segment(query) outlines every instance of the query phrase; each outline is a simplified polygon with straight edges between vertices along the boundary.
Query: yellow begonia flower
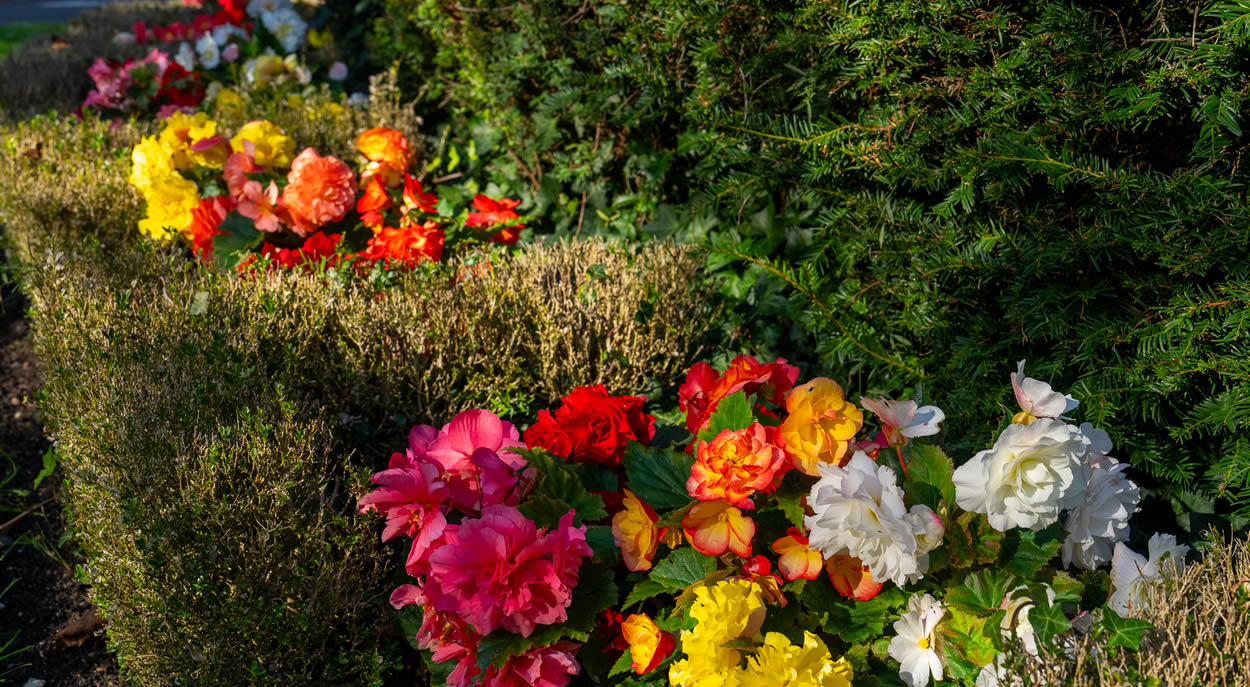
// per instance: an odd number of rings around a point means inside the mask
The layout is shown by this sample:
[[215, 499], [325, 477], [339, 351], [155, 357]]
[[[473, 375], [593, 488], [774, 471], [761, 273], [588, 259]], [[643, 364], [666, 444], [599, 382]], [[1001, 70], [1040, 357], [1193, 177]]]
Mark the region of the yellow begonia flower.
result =
[[174, 173], [154, 180], [143, 192], [148, 205], [148, 216], [138, 223], [140, 231], [157, 240], [168, 240], [176, 233], [187, 231], [191, 224], [193, 210], [199, 206], [200, 198], [195, 183]]
[[294, 156], [295, 142], [283, 132], [281, 128], [269, 121], [248, 121], [231, 140], [231, 149], [236, 152], [243, 152], [243, 140], [250, 141], [255, 147], [255, 161], [257, 165], [265, 167], [285, 167], [290, 164]]
[[779, 437], [784, 441], [787, 455], [797, 469], [811, 476], [818, 476], [817, 464], [821, 462], [839, 464], [849, 450], [849, 442], [859, 430], [863, 421], [862, 412], [845, 398], [842, 388], [835, 381], [825, 378], [815, 378], [807, 383], [793, 388], [786, 397], [787, 417], [778, 430]]
[[829, 650], [816, 635], [805, 631], [803, 647], [793, 645], [784, 634], [771, 632], [766, 635], [764, 645], [748, 658], [748, 668], [742, 672], [740, 686], [745, 687], [850, 687], [853, 674], [851, 666], [845, 658], [833, 661]]
[[223, 89], [216, 95], [215, 104], [215, 110], [219, 116], [226, 115], [237, 115], [242, 113], [246, 107], [246, 103], [243, 97], [238, 93], [229, 89]]
[[192, 115], [176, 111], [167, 118], [166, 125], [159, 135], [159, 143], [170, 152], [175, 168], [182, 170], [191, 169], [197, 163], [190, 154], [190, 147], [194, 142], [215, 136], [218, 123], [209, 119], [207, 114], [199, 112]]
[[635, 495], [632, 491], [625, 489], [623, 502], [624, 508], [613, 517], [611, 527], [615, 543], [620, 550], [627, 569], [631, 571], [650, 570], [656, 552], [659, 540], [659, 530], [656, 525], [657, 517], [653, 509]]
[[129, 182], [143, 193], [155, 180], [177, 174], [172, 156], [154, 137], [145, 137], [132, 149], [132, 167]]
[[697, 633], [702, 637], [711, 638], [721, 645], [742, 637], [750, 637], [757, 633], [764, 620], [765, 610], [763, 595], [759, 585], [750, 580], [734, 579], [719, 582], [715, 585], [701, 587], [695, 590], [695, 600], [690, 612], [691, 617], [698, 621]]

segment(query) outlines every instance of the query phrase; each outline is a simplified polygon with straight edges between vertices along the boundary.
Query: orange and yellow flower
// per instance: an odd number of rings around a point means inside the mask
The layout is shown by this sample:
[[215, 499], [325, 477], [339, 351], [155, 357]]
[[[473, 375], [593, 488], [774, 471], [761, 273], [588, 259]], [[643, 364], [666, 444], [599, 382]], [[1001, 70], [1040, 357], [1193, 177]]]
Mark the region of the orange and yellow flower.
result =
[[791, 390], [786, 398], [787, 417], [778, 430], [778, 435], [784, 444], [785, 451], [795, 467], [807, 475], [818, 476], [817, 464], [821, 462], [839, 464], [849, 451], [850, 441], [862, 426], [863, 418], [862, 412], [845, 398], [844, 392], [838, 383], [828, 378], [816, 378]]
[[797, 528], [788, 528], [786, 536], [779, 539], [772, 544], [772, 550], [779, 555], [778, 567], [782, 575], [788, 580], [794, 580], [800, 578], [811, 580], [818, 578], [823, 566], [823, 559], [819, 552], [809, 548], [807, 537]]
[[883, 583], [875, 580], [864, 563], [858, 558], [851, 556], [847, 553], [838, 553], [825, 561], [825, 569], [834, 587], [842, 596], [859, 601], [866, 601], [875, 597], [883, 587]]
[[621, 625], [621, 632], [630, 649], [632, 661], [631, 666], [636, 673], [641, 675], [654, 669], [675, 650], [675, 641], [672, 634], [661, 630], [654, 620], [645, 614], [632, 614]]
[[750, 496], [754, 491], [769, 490], [777, 476], [785, 472], [787, 465], [785, 453], [776, 445], [775, 429], [755, 423], [745, 429], [737, 430], [724, 430], [710, 441], [698, 442], [697, 458], [687, 482], [689, 494], [702, 501], [725, 500], [734, 506], [742, 508], [755, 508]]
[[659, 541], [660, 533], [656, 525], [658, 518], [654, 510], [629, 490], [625, 488], [623, 503], [624, 509], [612, 517], [612, 534], [628, 569], [632, 571], [650, 570]]
[[718, 556], [730, 550], [743, 557], [751, 557], [752, 541], [756, 529], [754, 521], [743, 515], [742, 511], [735, 507], [726, 500], [700, 502], [694, 505], [682, 521], [683, 531], [695, 549], [704, 555]]
[[409, 142], [401, 132], [387, 127], [376, 127], [364, 131], [356, 140], [356, 147], [372, 163], [361, 177], [377, 177], [387, 186], [395, 186], [403, 181], [403, 176], [411, 164], [412, 158]]

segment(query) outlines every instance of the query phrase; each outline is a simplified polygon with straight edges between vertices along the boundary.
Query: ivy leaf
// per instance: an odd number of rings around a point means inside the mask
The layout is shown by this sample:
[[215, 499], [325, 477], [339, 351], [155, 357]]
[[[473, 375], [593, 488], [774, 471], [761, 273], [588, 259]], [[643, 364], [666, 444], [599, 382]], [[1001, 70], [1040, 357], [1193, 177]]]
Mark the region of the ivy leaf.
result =
[[1056, 571], [1048, 583], [1055, 593], [1057, 602], [1066, 603], [1080, 604], [1084, 590], [1084, 584], [1067, 573], [1062, 571]]
[[623, 461], [629, 487], [639, 498], [658, 511], [682, 507], [690, 504], [692, 499], [686, 488], [694, 458], [680, 451], [670, 449], [650, 448], [631, 441], [627, 446]]
[[1039, 531], [1017, 528], [1011, 530], [1003, 537], [999, 563], [1002, 569], [1025, 579], [1033, 579], [1041, 569], [1049, 563], [1060, 550], [1063, 540], [1060, 523], [1056, 522], [1049, 527]]
[[648, 579], [644, 579], [637, 583], [630, 591], [621, 609], [623, 610], [627, 609], [637, 603], [665, 592], [669, 590], [667, 586], [656, 581]]
[[1054, 636], [1071, 628], [1071, 623], [1064, 613], [1061, 606], [1057, 601], [1053, 606], [1048, 601], [1044, 595], [1040, 598], [1035, 598], [1037, 605], [1030, 610], [1028, 615], [1029, 621], [1039, 639], [1049, 644]]
[[586, 641], [594, 630], [596, 617], [601, 610], [616, 605], [619, 597], [611, 569], [603, 566], [582, 566], [572, 602], [568, 609], [566, 621], [559, 624], [539, 627], [528, 637], [501, 631], [496, 631], [482, 638], [477, 649], [477, 666], [484, 671], [491, 665], [501, 666], [509, 657], [523, 653], [535, 647], [547, 646], [565, 638], [580, 642]]
[[1011, 587], [1014, 578], [1008, 573], [999, 569], [986, 569], [970, 575], [959, 586], [949, 589], [945, 597], [946, 603], [953, 609], [973, 614], [984, 615], [998, 610]]
[[744, 391], [739, 391], [724, 398], [717, 404], [716, 408], [709, 418], [707, 427], [698, 433], [699, 440], [709, 441], [726, 429], [733, 430], [745, 429], [756, 421], [753, 409]]
[[953, 481], [954, 466], [950, 458], [938, 447], [913, 441], [909, 446], [911, 450], [907, 463], [908, 478], [904, 483], [904, 491], [908, 499], [908, 505], [921, 504], [927, 505], [936, 512], [940, 512], [943, 504], [955, 504], [955, 489]]
[[817, 579], [804, 586], [799, 598], [808, 611], [818, 618], [823, 618], [823, 629], [827, 632], [838, 636], [850, 644], [858, 644], [883, 633], [886, 623], [897, 618], [896, 609], [906, 602], [907, 594], [895, 587], [883, 591], [869, 601], [856, 601], [842, 597], [827, 580]]
[[966, 512], [947, 522], [944, 537], [948, 564], [955, 568], [965, 568], [995, 562], [998, 558], [1004, 535], [993, 528], [983, 514]]
[[655, 565], [650, 575], [651, 579], [671, 591], [679, 591], [708, 577], [716, 568], [716, 559], [699, 553], [691, 547], [682, 547], [671, 552], [666, 558]]
[[1105, 607], [1099, 624], [1107, 633], [1107, 647], [1119, 646], [1132, 651], [1140, 650], [1141, 641], [1145, 634], [1154, 629], [1153, 624], [1139, 619], [1122, 617], [1109, 607]]
[[938, 625], [936, 632], [942, 639], [938, 644], [943, 652], [946, 664], [952, 676], [970, 684], [975, 682], [981, 667], [994, 661], [999, 651], [1000, 639], [999, 622], [991, 622], [992, 618], [979, 617], [952, 607]]

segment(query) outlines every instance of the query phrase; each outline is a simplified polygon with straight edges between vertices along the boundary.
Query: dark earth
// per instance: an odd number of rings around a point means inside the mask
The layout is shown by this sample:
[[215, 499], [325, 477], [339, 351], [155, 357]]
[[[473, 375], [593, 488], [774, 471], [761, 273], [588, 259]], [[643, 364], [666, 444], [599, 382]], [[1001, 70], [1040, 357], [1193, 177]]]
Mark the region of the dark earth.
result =
[[[59, 471], [41, 481], [37, 489], [32, 489], [51, 443], [46, 439], [35, 402], [40, 380], [26, 316], [27, 301], [11, 284], [0, 284], [0, 514], [0, 685], [59, 687], [98, 687], [118, 685], [116, 659], [108, 650], [86, 587], [75, 580], [74, 569], [81, 561], [73, 538], [61, 516]], [[7, 265], [0, 252], [0, 269]]]

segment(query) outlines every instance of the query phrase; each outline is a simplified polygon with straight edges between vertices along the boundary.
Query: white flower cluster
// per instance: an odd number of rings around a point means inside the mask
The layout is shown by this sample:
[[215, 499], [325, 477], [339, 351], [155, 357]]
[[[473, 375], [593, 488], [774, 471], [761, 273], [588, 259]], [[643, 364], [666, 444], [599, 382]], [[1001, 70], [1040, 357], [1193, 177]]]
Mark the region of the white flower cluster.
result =
[[1147, 593], [1151, 585], [1160, 583], [1165, 572], [1177, 573], [1184, 569], [1188, 547], [1177, 543], [1174, 535], [1154, 534], [1147, 544], [1149, 558], [1133, 552], [1122, 543], [1115, 543], [1111, 572], [1111, 594], [1107, 604], [1120, 615], [1127, 615], [1144, 609], [1148, 602]]
[[826, 559], [844, 553], [862, 560], [875, 580], [890, 580], [899, 585], [918, 580], [928, 568], [928, 554], [941, 543], [944, 529], [941, 518], [926, 506], [917, 504], [908, 512], [903, 502], [903, 493], [896, 483], [896, 475], [889, 467], [876, 464], [867, 454], [857, 451], [845, 467], [823, 463], [819, 465], [820, 479], [813, 485], [808, 502], [814, 513], [804, 520], [809, 530], [809, 545], [823, 554]]

